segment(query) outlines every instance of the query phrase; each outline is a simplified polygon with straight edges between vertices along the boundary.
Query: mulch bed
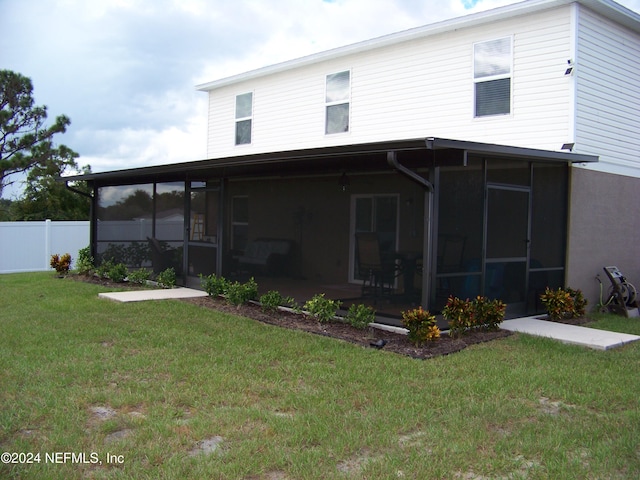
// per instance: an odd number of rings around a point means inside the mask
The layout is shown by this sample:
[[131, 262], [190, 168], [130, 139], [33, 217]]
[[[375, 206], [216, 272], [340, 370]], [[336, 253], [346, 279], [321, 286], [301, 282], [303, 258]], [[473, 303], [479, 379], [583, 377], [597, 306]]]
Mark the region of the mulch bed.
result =
[[110, 280], [106, 278], [102, 278], [95, 275], [83, 275], [71, 273], [63, 277], [69, 279], [103, 286], [107, 288], [121, 288], [135, 290], [143, 290], [149, 289], [149, 286], [145, 285], [127, 282], [118, 283]]
[[553, 320], [545, 315], [540, 315], [540, 319], [544, 320], [549, 321], [571, 325], [575, 325], [579, 326], [594, 321], [590, 318], [585, 316], [576, 318], [567, 318], [560, 320]]
[[418, 348], [409, 342], [406, 335], [385, 331], [375, 328], [357, 329], [348, 324], [337, 322], [321, 323], [307, 315], [291, 313], [286, 311], [270, 312], [264, 312], [260, 306], [252, 304], [240, 306], [231, 305], [222, 299], [217, 299], [210, 297], [199, 297], [182, 300], [200, 306], [243, 316], [268, 324], [286, 328], [298, 330], [342, 340], [369, 348], [379, 348], [373, 345], [382, 340], [386, 342], [381, 348], [388, 351], [418, 359], [426, 359], [449, 354], [460, 351], [470, 345], [481, 343], [509, 336], [512, 332], [501, 330], [486, 332], [473, 332], [456, 339], [444, 334], [436, 341], [427, 343]]
[[[406, 335], [385, 331], [375, 328], [361, 330], [340, 322], [321, 323], [307, 315], [291, 313], [286, 311], [270, 312], [264, 312], [259, 305], [253, 304], [238, 306], [230, 305], [226, 300], [210, 297], [197, 297], [182, 300], [199, 306], [246, 317], [268, 324], [286, 328], [298, 330], [342, 340], [369, 348], [380, 348], [374, 345], [380, 341], [386, 342], [381, 348], [384, 350], [418, 359], [426, 359], [446, 355], [460, 351], [468, 346], [504, 338], [510, 336], [512, 332], [500, 329], [496, 331], [479, 331], [471, 332], [459, 338], [453, 338], [445, 333], [436, 341], [427, 343], [418, 347], [409, 342]], [[88, 276], [70, 275], [69, 278], [102, 285], [106, 287], [146, 288], [138, 285], [123, 283], [116, 284], [107, 280]], [[591, 321], [586, 317], [563, 320], [562, 323], [580, 325]]]

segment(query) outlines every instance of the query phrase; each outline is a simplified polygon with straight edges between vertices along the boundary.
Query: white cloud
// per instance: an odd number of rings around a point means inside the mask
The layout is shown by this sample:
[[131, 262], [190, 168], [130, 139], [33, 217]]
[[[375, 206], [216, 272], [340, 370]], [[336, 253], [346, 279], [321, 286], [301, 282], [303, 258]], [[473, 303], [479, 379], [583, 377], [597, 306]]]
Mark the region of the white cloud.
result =
[[[185, 119], [180, 125], [171, 125], [161, 129], [139, 128], [132, 126], [126, 126], [116, 130], [112, 129], [97, 130], [87, 129], [78, 131], [76, 137], [81, 143], [95, 144], [94, 152], [82, 157], [80, 165], [89, 164], [94, 172], [127, 168], [140, 167], [204, 159], [206, 148], [206, 130], [205, 109], [201, 108], [198, 115], [194, 115]], [[123, 162], [123, 159], [135, 159], [134, 163]], [[202, 98], [198, 103], [202, 105], [206, 102]]]

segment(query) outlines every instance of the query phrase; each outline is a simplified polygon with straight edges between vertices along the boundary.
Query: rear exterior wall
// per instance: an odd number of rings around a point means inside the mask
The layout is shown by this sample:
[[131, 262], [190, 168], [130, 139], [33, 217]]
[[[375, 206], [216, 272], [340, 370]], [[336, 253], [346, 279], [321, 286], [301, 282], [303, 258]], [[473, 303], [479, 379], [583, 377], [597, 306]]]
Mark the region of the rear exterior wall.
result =
[[607, 288], [610, 283], [604, 274], [603, 267], [613, 265], [618, 267], [631, 283], [640, 288], [640, 196], [640, 179], [631, 177], [592, 171], [580, 168], [571, 168], [571, 179], [568, 252], [566, 286], [583, 290], [591, 308], [599, 301], [599, 287], [595, 276], [599, 273]]
[[[569, 5], [529, 15], [523, 18], [510, 18], [487, 25], [476, 26], [406, 41], [402, 43], [353, 54], [218, 88], [209, 93], [208, 157], [219, 158], [248, 154], [435, 136], [439, 137], [556, 150], [570, 137], [572, 125], [572, 79], [563, 74], [572, 51], [572, 12]], [[474, 119], [473, 43], [511, 36], [513, 43], [512, 94], [511, 110], [509, 114]], [[325, 75], [346, 70], [351, 71], [350, 128], [348, 133], [325, 135]], [[234, 146], [234, 112], [236, 95], [253, 92], [252, 144]]]
[[640, 35], [581, 6], [579, 10], [578, 23], [576, 89], [576, 151], [580, 153], [598, 155], [600, 162], [586, 167], [594, 170], [636, 177], [640, 176]]
[[599, 163], [587, 165], [575, 165], [571, 170], [569, 234], [566, 285], [583, 290], [593, 308], [599, 300], [599, 285], [595, 277], [599, 273], [608, 289], [609, 282], [602, 267], [613, 265], [618, 267], [637, 287], [640, 283], [640, 165], [640, 60], [640, 35], [608, 20], [580, 5], [577, 11], [576, 103], [575, 138], [577, 152], [599, 156]]

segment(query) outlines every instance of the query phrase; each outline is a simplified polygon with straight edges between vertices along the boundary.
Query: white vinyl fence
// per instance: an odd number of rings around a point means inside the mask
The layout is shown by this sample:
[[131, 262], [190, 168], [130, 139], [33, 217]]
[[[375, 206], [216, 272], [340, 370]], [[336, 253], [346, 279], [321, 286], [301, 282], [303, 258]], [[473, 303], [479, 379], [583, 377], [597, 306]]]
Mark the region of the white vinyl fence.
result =
[[69, 253], [72, 258], [72, 269], [75, 266], [79, 250], [89, 245], [90, 221], [55, 221], [47, 220], [34, 222], [0, 222], [0, 273], [9, 273], [51, 270], [50, 263], [51, 255]]

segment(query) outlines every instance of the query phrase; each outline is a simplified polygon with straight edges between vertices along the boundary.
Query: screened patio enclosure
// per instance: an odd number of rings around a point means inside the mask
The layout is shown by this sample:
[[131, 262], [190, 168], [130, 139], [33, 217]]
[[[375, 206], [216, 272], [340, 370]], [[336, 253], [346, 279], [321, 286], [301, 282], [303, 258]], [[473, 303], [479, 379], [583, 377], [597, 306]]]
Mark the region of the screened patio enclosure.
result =
[[[401, 309], [417, 304], [438, 312], [451, 294], [468, 299], [480, 294], [504, 300], [513, 314], [539, 312], [539, 294], [547, 287], [564, 286], [567, 233], [569, 167], [571, 161], [595, 161], [592, 156], [438, 139], [422, 139], [229, 158], [93, 174], [65, 179], [87, 179], [93, 186], [92, 249], [96, 258], [109, 258], [157, 272], [173, 266], [182, 285], [200, 287], [200, 276], [214, 273], [233, 279], [259, 278], [264, 289], [278, 285], [282, 294], [297, 297], [315, 292], [338, 298], [372, 303], [391, 316], [399, 316]], [[356, 240], [364, 235], [376, 239], [376, 250], [389, 275], [378, 275], [378, 288], [362, 288], [370, 273]]]

